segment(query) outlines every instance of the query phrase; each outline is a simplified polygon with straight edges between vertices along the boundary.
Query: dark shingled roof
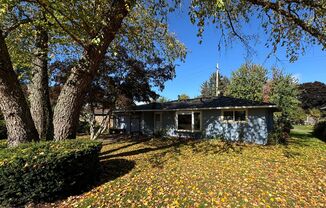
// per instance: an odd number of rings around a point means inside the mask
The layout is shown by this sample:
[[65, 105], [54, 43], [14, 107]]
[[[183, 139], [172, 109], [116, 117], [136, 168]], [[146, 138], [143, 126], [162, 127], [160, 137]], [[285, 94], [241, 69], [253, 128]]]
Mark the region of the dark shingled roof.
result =
[[277, 109], [277, 105], [270, 103], [253, 101], [244, 99], [230, 97], [224, 96], [219, 96], [217, 97], [199, 98], [183, 100], [176, 100], [163, 103], [159, 103], [155, 102], [136, 106], [127, 111], [141, 111], [154, 110], [152, 111], [159, 110], [177, 110], [198, 109], [231, 108], [273, 108]]

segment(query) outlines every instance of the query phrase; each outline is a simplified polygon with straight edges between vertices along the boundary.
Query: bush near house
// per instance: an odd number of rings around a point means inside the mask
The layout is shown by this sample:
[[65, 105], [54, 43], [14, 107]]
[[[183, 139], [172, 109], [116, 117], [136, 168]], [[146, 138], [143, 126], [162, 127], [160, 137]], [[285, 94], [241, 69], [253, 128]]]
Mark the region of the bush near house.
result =
[[321, 121], [315, 124], [314, 127], [313, 131], [313, 135], [318, 138], [325, 142], [326, 142], [326, 119], [325, 121]]
[[90, 126], [88, 122], [84, 121], [79, 121], [79, 123], [77, 129], [77, 133], [80, 134], [90, 134]]
[[15, 148], [8, 148], [1, 141], [0, 150], [0, 206], [17, 206], [22, 205], [28, 202], [37, 202], [47, 200], [53, 200], [83, 190], [88, 185], [93, 182], [98, 171], [99, 163], [99, 154], [101, 147], [101, 143], [87, 141], [71, 140], [60, 142], [45, 142], [25, 144]]

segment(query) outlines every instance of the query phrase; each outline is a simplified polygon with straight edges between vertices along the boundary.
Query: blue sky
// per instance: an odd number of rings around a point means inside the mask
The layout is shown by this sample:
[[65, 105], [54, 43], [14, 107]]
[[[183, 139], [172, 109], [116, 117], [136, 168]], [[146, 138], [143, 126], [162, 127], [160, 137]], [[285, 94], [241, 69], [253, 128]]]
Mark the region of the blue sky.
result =
[[[169, 22], [169, 28], [186, 46], [188, 50], [188, 54], [185, 63], [179, 62], [176, 71], [176, 78], [171, 81], [166, 82], [165, 89], [161, 92], [157, 92], [162, 96], [172, 99], [176, 99], [178, 94], [185, 93], [192, 97], [200, 95], [200, 86], [202, 82], [208, 79], [211, 73], [215, 71], [216, 62], [218, 62], [221, 74], [230, 77], [232, 71], [236, 70], [242, 64], [246, 61], [246, 51], [242, 46], [240, 42], [235, 42], [230, 46], [219, 51], [217, 48], [219, 38], [220, 38], [218, 30], [212, 25], [206, 25], [202, 44], [199, 44], [199, 38], [196, 36], [197, 32], [197, 27], [191, 24], [190, 20], [186, 12], [180, 10], [170, 15]], [[267, 59], [267, 56], [271, 51], [264, 46], [267, 38], [262, 35], [258, 44], [252, 45], [256, 51], [256, 55], [252, 56], [250, 60], [254, 63], [262, 65], [269, 69], [273, 66], [283, 69], [285, 72], [290, 73], [299, 79], [299, 83], [317, 81], [326, 82], [326, 51], [322, 51], [320, 46], [312, 46], [307, 49], [305, 55], [299, 57], [298, 61], [291, 63], [286, 59], [284, 49], [280, 48], [277, 52], [277, 58], [273, 56]], [[259, 24], [253, 21], [253, 23], [245, 27], [246, 30], [254, 30], [254, 32], [259, 32]]]

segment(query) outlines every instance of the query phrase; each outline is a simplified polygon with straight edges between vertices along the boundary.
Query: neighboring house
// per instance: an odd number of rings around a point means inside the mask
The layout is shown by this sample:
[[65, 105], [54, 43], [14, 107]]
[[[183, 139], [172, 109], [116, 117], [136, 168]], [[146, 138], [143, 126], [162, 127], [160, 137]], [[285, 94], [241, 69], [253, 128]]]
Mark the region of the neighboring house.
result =
[[310, 115], [308, 115], [307, 114], [306, 119], [304, 122], [305, 125], [315, 125], [318, 121], [318, 119]]
[[[96, 123], [99, 124], [101, 124], [102, 123], [104, 118], [107, 116], [108, 112], [108, 110], [106, 109], [95, 109], [94, 114]], [[115, 119], [114, 116], [111, 115], [111, 117], [108, 123], [107, 128], [113, 128], [115, 126], [114, 121], [115, 123]]]
[[116, 110], [114, 113], [117, 119], [116, 124], [116, 128], [124, 128], [128, 133], [137, 132], [147, 135], [157, 134], [176, 137], [209, 138], [216, 138], [218, 137], [235, 141], [238, 140], [260, 144], [266, 144], [269, 132], [273, 129], [273, 112], [278, 110], [276, 105], [269, 103], [259, 102], [223, 96], [191, 99], [179, 101], [173, 101], [162, 103], [152, 103], [136, 106], [132, 109], [126, 110]]
[[319, 117], [315, 117], [310, 115], [307, 115], [306, 120], [304, 122], [305, 125], [314, 125], [319, 122], [321, 118], [325, 117], [325, 113], [322, 112], [326, 112], [326, 106], [320, 108], [321, 114], [319, 119]]

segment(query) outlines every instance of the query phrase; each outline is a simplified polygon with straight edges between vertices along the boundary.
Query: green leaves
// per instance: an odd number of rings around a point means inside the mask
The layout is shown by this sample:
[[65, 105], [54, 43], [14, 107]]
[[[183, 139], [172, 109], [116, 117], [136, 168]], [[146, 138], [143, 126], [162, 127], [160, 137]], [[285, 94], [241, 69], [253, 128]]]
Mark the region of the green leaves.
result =
[[275, 104], [282, 109], [282, 115], [279, 116], [284, 116], [291, 121], [293, 121], [296, 117], [296, 115], [299, 110], [300, 102], [298, 99], [299, 93], [297, 80], [295, 80], [291, 74], [285, 74], [281, 70], [273, 68], [272, 73], [271, 90], [270, 95], [270, 102], [271, 102]]
[[244, 25], [251, 22], [258, 26], [260, 25], [263, 31], [267, 35], [266, 46], [271, 49], [271, 54], [276, 53], [279, 47], [285, 47], [287, 56], [290, 62], [296, 61], [300, 55], [305, 53], [305, 49], [310, 45], [320, 45], [323, 51], [326, 49], [326, 28], [325, 19], [326, 17], [325, 0], [311, 1], [295, 1], [249, 0], [241, 0], [225, 1], [219, 0], [215, 1], [201, 0], [192, 0], [189, 13], [190, 19], [192, 23], [198, 26], [198, 35], [201, 39], [206, 25], [206, 24], [213, 23], [219, 31], [221, 41], [218, 46], [219, 50], [222, 46], [229, 47], [235, 41], [239, 41], [247, 51], [248, 55], [252, 55], [255, 52], [252, 46], [257, 42], [257, 38], [260, 36], [259, 32], [246, 31]]
[[247, 99], [255, 101], [263, 101], [263, 88], [267, 81], [267, 71], [263, 66], [250, 63], [247, 63], [242, 65], [239, 69], [233, 72], [230, 81], [230, 83], [227, 88], [227, 94], [233, 97]]
[[77, 141], [72, 140], [58, 143], [52, 142], [47, 142], [23, 144], [16, 148], [9, 149], [1, 145], [0, 154], [0, 204], [4, 206], [21, 206], [28, 202], [44, 200], [52, 200], [64, 195], [78, 191], [93, 181], [96, 176], [98, 169], [98, 155], [101, 148], [101, 143], [97, 142]]
[[[202, 83], [201, 88], [201, 96], [205, 97], [216, 96], [216, 72], [215, 72], [211, 74], [208, 80]], [[221, 94], [226, 95], [226, 90], [228, 86], [230, 81], [229, 80], [227, 77], [220, 74], [219, 77], [219, 83], [218, 90], [219, 90]]]

